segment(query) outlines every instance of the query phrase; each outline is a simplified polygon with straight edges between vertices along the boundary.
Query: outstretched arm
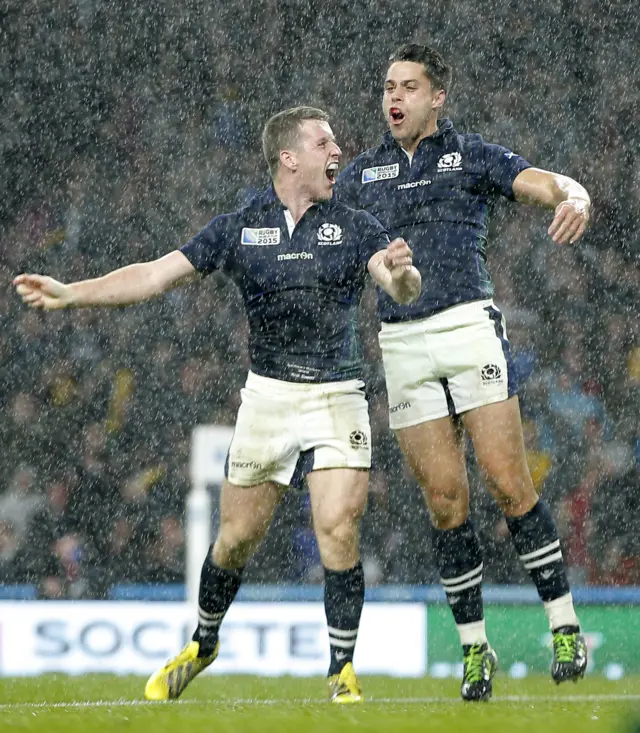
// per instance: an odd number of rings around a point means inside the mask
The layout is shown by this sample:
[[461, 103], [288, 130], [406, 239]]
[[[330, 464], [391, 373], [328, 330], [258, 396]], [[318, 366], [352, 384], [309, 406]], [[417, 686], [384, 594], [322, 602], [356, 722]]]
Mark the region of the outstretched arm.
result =
[[421, 288], [421, 277], [419, 272], [412, 264], [412, 251], [404, 239], [396, 238], [390, 243], [386, 249], [377, 252], [369, 259], [368, 268], [370, 274], [379, 286], [383, 288], [396, 302], [403, 304], [409, 304], [418, 298]]
[[528, 168], [518, 174], [513, 183], [513, 192], [518, 202], [538, 205], [555, 208], [555, 215], [548, 231], [554, 242], [561, 244], [574, 243], [584, 234], [590, 217], [590, 198], [584, 187], [576, 181], [566, 176], [536, 168]]
[[189, 261], [180, 251], [176, 250], [154, 261], [129, 265], [98, 278], [65, 284], [46, 276], [33, 274], [21, 274], [12, 281], [23, 301], [31, 307], [53, 310], [71, 307], [104, 306], [126, 305], [146, 301], [182, 283], [194, 276], [196, 271]]

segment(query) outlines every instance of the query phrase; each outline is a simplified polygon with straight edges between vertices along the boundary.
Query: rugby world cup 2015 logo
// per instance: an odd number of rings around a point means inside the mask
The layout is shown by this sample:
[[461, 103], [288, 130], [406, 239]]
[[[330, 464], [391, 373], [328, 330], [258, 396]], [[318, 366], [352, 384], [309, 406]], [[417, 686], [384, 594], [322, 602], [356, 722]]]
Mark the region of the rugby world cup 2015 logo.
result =
[[248, 228], [246, 227], [242, 229], [241, 238], [241, 244], [251, 246], [270, 246], [280, 244], [280, 228]]
[[342, 228], [336, 224], [324, 223], [319, 228], [317, 234], [317, 240], [319, 245], [338, 245], [342, 243]]
[[445, 172], [462, 171], [462, 157], [460, 153], [456, 152], [457, 153], [449, 153], [440, 157], [437, 163], [437, 168], [438, 172]]
[[392, 179], [397, 178], [399, 174], [399, 164], [394, 164], [390, 165], [380, 166], [364, 169], [362, 172], [362, 182], [363, 184]]

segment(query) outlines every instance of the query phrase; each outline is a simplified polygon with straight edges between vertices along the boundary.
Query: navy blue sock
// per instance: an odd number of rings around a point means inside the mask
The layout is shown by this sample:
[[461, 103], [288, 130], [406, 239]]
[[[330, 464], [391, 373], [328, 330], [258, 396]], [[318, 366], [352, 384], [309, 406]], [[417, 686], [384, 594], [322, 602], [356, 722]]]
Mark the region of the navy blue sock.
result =
[[352, 663], [364, 600], [365, 583], [362, 565], [359, 561], [353, 568], [343, 571], [324, 569], [325, 580], [324, 595], [324, 603], [329, 635], [330, 649], [330, 665], [328, 675], [339, 674], [342, 669], [348, 662]]
[[432, 527], [432, 543], [436, 562], [451, 611], [458, 626], [483, 620], [483, 605], [481, 589], [483, 574], [483, 559], [478, 537], [471, 520], [467, 519], [463, 524], [452, 529], [440, 530]]
[[243, 568], [227, 570], [214, 564], [211, 557], [212, 552], [211, 548], [203, 564], [199, 590], [198, 613], [198, 626], [191, 639], [200, 643], [199, 656], [209, 656], [214, 652], [218, 639], [219, 629], [225, 615], [237, 593], [242, 581]]
[[529, 573], [543, 602], [549, 602], [568, 594], [570, 590], [555, 523], [548, 507], [542, 500], [538, 500], [535, 506], [521, 517], [505, 517], [516, 549], [525, 568]]

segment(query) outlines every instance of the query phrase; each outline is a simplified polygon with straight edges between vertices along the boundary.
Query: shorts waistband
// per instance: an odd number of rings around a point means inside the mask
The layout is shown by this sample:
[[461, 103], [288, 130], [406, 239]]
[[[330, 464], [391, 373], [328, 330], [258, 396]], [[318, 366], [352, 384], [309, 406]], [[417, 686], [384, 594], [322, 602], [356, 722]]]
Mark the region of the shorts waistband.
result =
[[473, 314], [477, 314], [489, 306], [497, 309], [492, 299], [478, 300], [457, 304], [437, 313], [420, 319], [391, 323], [381, 322], [380, 334], [392, 335], [398, 333], [405, 333], [431, 331], [436, 331], [463, 324], [467, 318], [474, 321]]
[[347, 392], [362, 388], [365, 385], [361, 379], [353, 379], [341, 381], [323, 382], [292, 382], [261, 376], [249, 370], [245, 386], [260, 389], [265, 389], [272, 393], [276, 392], [286, 394], [324, 394], [336, 392]]

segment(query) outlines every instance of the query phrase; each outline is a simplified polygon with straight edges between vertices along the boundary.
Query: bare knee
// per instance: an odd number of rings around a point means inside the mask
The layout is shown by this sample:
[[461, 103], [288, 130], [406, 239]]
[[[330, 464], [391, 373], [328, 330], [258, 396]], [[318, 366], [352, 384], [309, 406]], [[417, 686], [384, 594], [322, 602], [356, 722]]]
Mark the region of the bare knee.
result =
[[490, 490], [497, 504], [506, 516], [521, 516], [526, 513], [535, 505], [539, 498], [537, 493], [530, 478], [528, 480], [516, 481], [512, 480], [498, 483], [499, 482], [490, 481]]
[[489, 490], [501, 510], [508, 516], [520, 516], [526, 513], [534, 506], [538, 499], [529, 471], [526, 465], [516, 470], [513, 466], [508, 470], [503, 470], [499, 467], [485, 469], [485, 473]]
[[424, 490], [425, 497], [432, 524], [438, 529], [450, 529], [460, 525], [467, 519], [469, 513], [468, 494], [466, 487], [451, 487], [441, 488], [437, 487]]
[[347, 542], [358, 532], [361, 519], [364, 512], [364, 506], [359, 502], [347, 502], [340, 507], [330, 512], [326, 512], [315, 521], [315, 530], [318, 537], [326, 538], [336, 543]]
[[225, 522], [221, 525], [219, 533], [214, 544], [212, 557], [215, 564], [221, 567], [229, 569], [243, 567], [255, 552], [266, 533], [266, 528], [244, 525], [240, 523]]
[[340, 510], [331, 513], [315, 520], [315, 531], [323, 563], [327, 567], [337, 570], [348, 569], [357, 563], [359, 558], [358, 546], [359, 542], [359, 527], [364, 508], [358, 504], [343, 506]]

